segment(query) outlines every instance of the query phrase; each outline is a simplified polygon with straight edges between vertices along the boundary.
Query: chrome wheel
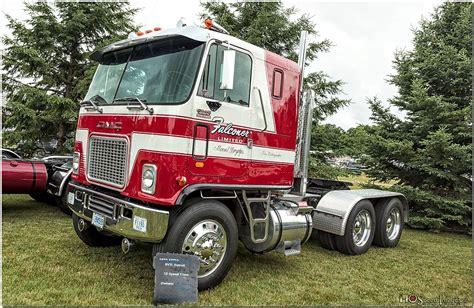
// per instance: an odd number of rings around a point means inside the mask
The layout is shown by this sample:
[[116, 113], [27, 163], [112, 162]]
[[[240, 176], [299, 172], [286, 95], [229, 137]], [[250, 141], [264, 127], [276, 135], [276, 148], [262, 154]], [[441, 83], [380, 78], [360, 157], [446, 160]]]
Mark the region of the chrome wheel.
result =
[[364, 209], [359, 212], [356, 217], [354, 221], [353, 228], [353, 241], [356, 246], [361, 247], [365, 245], [369, 239], [372, 231], [372, 222], [370, 214], [367, 210]]
[[401, 214], [398, 208], [394, 208], [390, 211], [386, 224], [386, 233], [389, 240], [392, 241], [398, 237], [401, 227]]
[[186, 236], [182, 246], [182, 252], [186, 254], [192, 254], [200, 257], [200, 268], [198, 274], [198, 278], [203, 278], [213, 273], [218, 267], [222, 261], [226, 251], [227, 241], [226, 231], [221, 224], [214, 220], [208, 219], [200, 222], [193, 226]]

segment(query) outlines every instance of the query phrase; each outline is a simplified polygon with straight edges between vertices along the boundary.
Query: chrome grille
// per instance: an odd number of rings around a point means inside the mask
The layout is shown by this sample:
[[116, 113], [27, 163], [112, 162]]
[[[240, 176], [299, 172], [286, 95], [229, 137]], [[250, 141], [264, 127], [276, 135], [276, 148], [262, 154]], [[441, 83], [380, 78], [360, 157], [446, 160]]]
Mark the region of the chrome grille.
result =
[[87, 201], [88, 208], [93, 211], [103, 215], [110, 218], [114, 218], [114, 210], [115, 206], [114, 203], [104, 198], [92, 195], [89, 195]]
[[127, 140], [119, 138], [95, 137], [90, 137], [88, 173], [89, 178], [100, 182], [107, 183], [120, 188], [124, 187], [126, 176], [127, 154]]

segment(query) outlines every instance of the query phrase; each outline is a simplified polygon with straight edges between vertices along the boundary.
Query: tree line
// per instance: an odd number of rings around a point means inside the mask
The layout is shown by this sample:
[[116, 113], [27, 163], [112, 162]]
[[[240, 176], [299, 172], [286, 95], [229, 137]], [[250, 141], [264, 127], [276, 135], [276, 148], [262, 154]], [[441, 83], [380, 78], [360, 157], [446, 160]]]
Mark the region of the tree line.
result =
[[[316, 176], [333, 176], [326, 162], [327, 155], [348, 155], [360, 158], [367, 167], [367, 173], [373, 180], [397, 182], [391, 189], [406, 193], [410, 203], [410, 226], [438, 230], [460, 230], [466, 232], [471, 228], [472, 162], [472, 74], [471, 3], [442, 3], [429, 18], [422, 19], [414, 29], [413, 49], [395, 51], [393, 64], [396, 72], [387, 80], [398, 88], [398, 95], [383, 103], [376, 97], [367, 101], [371, 109], [372, 124], [353, 128], [345, 131], [333, 125], [322, 124], [323, 120], [349, 104], [350, 100], [340, 98], [343, 80], [334, 80], [323, 71], [309, 72], [305, 80], [305, 88], [314, 90], [316, 107], [313, 117], [311, 173]], [[24, 22], [7, 15], [8, 25], [12, 34], [3, 38], [6, 47], [3, 54], [3, 86], [5, 103], [2, 110], [3, 124], [3, 144], [12, 147], [19, 147], [27, 155], [33, 155], [46, 143], [53, 141], [57, 143], [54, 152], [70, 153], [72, 145], [79, 106], [97, 65], [87, 58], [93, 50], [124, 37], [137, 29], [132, 17], [138, 11], [125, 2], [78, 3], [66, 2], [47, 3], [46, 2], [24, 3], [28, 17]], [[316, 25], [308, 14], [299, 14], [294, 7], [286, 7], [280, 2], [245, 2], [231, 3], [203, 2], [201, 16], [210, 16], [235, 36], [296, 61], [300, 30], [307, 30], [311, 39], [307, 52], [307, 64], [317, 60], [318, 54], [330, 51], [331, 40], [319, 38]], [[391, 113], [387, 105], [395, 106], [407, 114], [403, 119]]]

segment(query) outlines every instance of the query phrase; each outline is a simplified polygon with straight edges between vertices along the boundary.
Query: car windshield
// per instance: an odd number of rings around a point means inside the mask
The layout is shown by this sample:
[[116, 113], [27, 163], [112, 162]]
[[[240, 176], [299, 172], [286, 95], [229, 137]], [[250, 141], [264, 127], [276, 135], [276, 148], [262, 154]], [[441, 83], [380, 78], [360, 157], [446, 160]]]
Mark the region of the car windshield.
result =
[[137, 98], [148, 104], [174, 104], [181, 103], [187, 100], [194, 84], [204, 47], [204, 43], [180, 36], [176, 36], [126, 49], [116, 51], [105, 54], [97, 69], [85, 98], [86, 101], [97, 95], [105, 99], [108, 104], [122, 104], [130, 97]]

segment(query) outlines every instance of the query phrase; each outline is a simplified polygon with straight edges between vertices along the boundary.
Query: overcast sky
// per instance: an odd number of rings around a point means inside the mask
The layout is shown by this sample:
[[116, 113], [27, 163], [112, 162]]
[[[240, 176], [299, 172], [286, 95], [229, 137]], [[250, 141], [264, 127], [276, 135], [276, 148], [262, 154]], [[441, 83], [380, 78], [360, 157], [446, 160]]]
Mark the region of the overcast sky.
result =
[[[391, 2], [380, 1], [372, 2], [310, 2], [284, 1], [285, 6], [294, 6], [299, 9], [300, 13], [308, 13], [312, 16], [319, 32], [319, 39], [329, 38], [334, 45], [328, 53], [323, 54], [307, 68], [306, 72], [317, 70], [322, 70], [335, 79], [342, 79], [345, 83], [343, 89], [345, 98], [350, 98], [353, 102], [350, 106], [341, 110], [335, 115], [329, 118], [326, 122], [335, 124], [345, 129], [361, 124], [369, 123], [370, 112], [366, 103], [366, 98], [376, 96], [383, 100], [392, 97], [397, 94], [397, 89], [386, 82], [387, 76], [393, 72], [392, 63], [394, 52], [398, 49], [411, 49], [412, 34], [411, 29], [417, 25], [422, 16], [429, 17], [435, 6], [441, 4], [439, 0], [430, 1], [413, 1]], [[164, 28], [175, 27], [177, 21], [183, 16], [191, 21], [198, 21], [197, 16], [200, 11], [199, 1], [170, 1], [130, 0], [133, 7], [143, 8], [136, 16], [136, 22], [145, 29], [157, 26]], [[14, 17], [22, 19], [26, 18], [21, 1], [4, 1], [1, 7], [1, 11]], [[6, 27], [6, 21], [2, 13], [0, 23], [2, 36], [10, 32]]]

